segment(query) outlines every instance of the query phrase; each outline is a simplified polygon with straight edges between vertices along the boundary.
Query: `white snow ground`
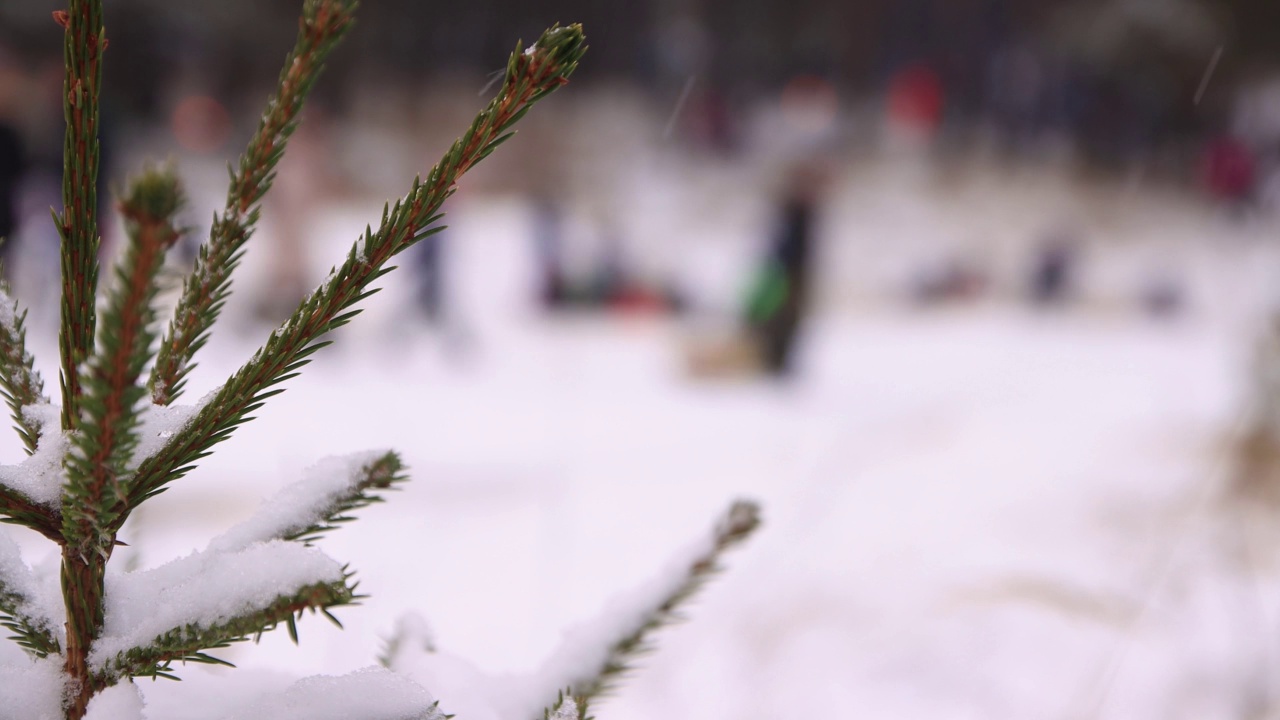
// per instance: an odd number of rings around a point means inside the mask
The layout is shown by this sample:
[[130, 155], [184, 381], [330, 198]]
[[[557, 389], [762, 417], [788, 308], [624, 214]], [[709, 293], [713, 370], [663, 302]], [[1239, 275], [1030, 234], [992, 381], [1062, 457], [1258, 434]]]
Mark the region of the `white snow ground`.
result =
[[[1026, 226], [1054, 214], [997, 184], [939, 203], [906, 174], [844, 190], [829, 251], [831, 277], [844, 279], [811, 327], [800, 376], [787, 385], [738, 382], [693, 384], [679, 373], [679, 328], [657, 320], [541, 319], [528, 310], [527, 246], [520, 203], [475, 198], [456, 219], [452, 255], [463, 330], [451, 341], [398, 326], [407, 292], [399, 278], [326, 354], [191, 476], [147, 506], [124, 539], [147, 567], [185, 554], [252, 512], [258, 498], [294, 480], [320, 456], [384, 447], [402, 449], [414, 478], [407, 488], [321, 543], [328, 553], [357, 569], [369, 601], [339, 613], [345, 631], [308, 617], [296, 649], [283, 631], [219, 653], [241, 669], [182, 667], [185, 683], [142, 683], [150, 718], [206, 718], [248, 707], [254, 693], [311, 673], [347, 673], [370, 665], [401, 612], [419, 610], [433, 625], [439, 646], [497, 673], [532, 668], [553, 648], [561, 630], [596, 613], [612, 592], [643, 582], [738, 495], [762, 501], [766, 524], [690, 611], [691, 622], [665, 631], [641, 673], [594, 714], [607, 720], [801, 718], [1233, 718], [1274, 716], [1280, 670], [1277, 559], [1216, 499], [1228, 472], [1226, 450], [1242, 406], [1242, 371], [1276, 254], [1257, 240], [1275, 227], [1243, 226], [1136, 193], [1127, 212], [1098, 215], [1116, 240], [1090, 251], [1092, 303], [1084, 310], [1041, 315], [1000, 303], [917, 314], [870, 301], [933, 236], [960, 237], [959, 228]], [[1108, 282], [1146, 259], [1168, 262], [1195, 288], [1189, 317], [1152, 323], [1121, 307], [1123, 282]], [[249, 354], [253, 344], [223, 332], [210, 347], [189, 390], [192, 401]], [[371, 205], [330, 207], [313, 218], [327, 251], [343, 246], [375, 211]], [[750, 245], [742, 227], [737, 236], [687, 238], [696, 269], [743, 262]], [[859, 266], [883, 236], [901, 245]], [[31, 562], [41, 546], [22, 538]], [[428, 687], [448, 710], [449, 692]]]

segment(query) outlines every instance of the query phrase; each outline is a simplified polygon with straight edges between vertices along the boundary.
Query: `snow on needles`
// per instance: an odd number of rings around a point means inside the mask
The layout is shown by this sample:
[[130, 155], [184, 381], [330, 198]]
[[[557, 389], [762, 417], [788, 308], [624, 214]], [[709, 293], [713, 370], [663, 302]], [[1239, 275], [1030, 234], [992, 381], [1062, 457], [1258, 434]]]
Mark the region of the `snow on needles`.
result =
[[[548, 693], [553, 697], [556, 688], [575, 686], [597, 676], [608, 661], [614, 644], [644, 626], [667, 600], [689, 581], [691, 566], [714, 553], [715, 539], [711, 532], [704, 537], [689, 544], [680, 551], [649, 581], [614, 596], [595, 619], [578, 624], [564, 631], [560, 646], [543, 664], [534, 677], [530, 690]], [[548, 700], [546, 695], [536, 698], [524, 711], [533, 712]]]
[[41, 624], [41, 629], [50, 630], [56, 635], [61, 631], [64, 622], [60, 590], [52, 584], [42, 584], [22, 560], [19, 548], [9, 535], [0, 533], [0, 592], [19, 596], [23, 600], [16, 610], [32, 621]]
[[89, 661], [96, 666], [105, 665], [118, 655], [134, 647], [147, 646], [156, 638], [172, 630], [190, 625], [207, 628], [266, 608], [279, 597], [291, 595], [308, 585], [341, 581], [343, 577], [343, 566], [316, 549], [283, 540], [259, 544], [234, 552], [205, 551], [193, 554], [148, 571], [108, 576], [106, 586], [106, 614], [103, 634], [93, 646]]
[[132, 681], [125, 681], [105, 689], [92, 698], [88, 706], [85, 720], [144, 720], [143, 710], [144, 704], [140, 691]]
[[315, 676], [298, 681], [283, 692], [260, 701], [245, 710], [227, 718], [227, 720], [257, 720], [262, 717], [277, 720], [349, 720], [354, 717], [363, 720], [443, 720], [445, 716], [434, 707], [435, 701], [431, 694], [411, 680], [380, 667], [370, 667], [342, 676]]
[[[494, 675], [487, 674], [465, 659], [433, 648], [423, 621], [410, 614], [400, 620], [389, 651], [391, 668], [417, 680], [444, 698], [445, 709], [469, 720], [516, 720], [539, 716], [544, 708], [554, 704], [558, 691], [587, 682], [598, 676], [609, 660], [612, 649], [617, 642], [645, 625], [659, 608], [688, 581], [691, 566], [715, 552], [715, 535], [709, 533], [679, 550], [665, 567], [648, 582], [614, 597], [596, 619], [569, 628], [564, 634], [561, 644], [541, 666], [531, 673]], [[577, 717], [576, 708], [571, 700], [566, 700], [552, 718]]]
[[558, 708], [549, 716], [549, 720], [577, 720], [579, 716], [579, 712], [572, 698], [565, 698]]
[[148, 402], [142, 407], [139, 418], [140, 422], [138, 430], [138, 444], [134, 451], [132, 463], [135, 468], [144, 460], [160, 451], [171, 438], [183, 429], [186, 425], [213, 395], [211, 392], [195, 405], [158, 405]]
[[28, 660], [19, 665], [0, 665], [0, 720], [60, 720], [64, 717], [62, 711], [63, 679], [61, 658], [50, 658], [39, 660]]
[[11, 297], [9, 293], [0, 288], [0, 325], [12, 336], [17, 336], [17, 303], [15, 299]]
[[275, 539], [304, 530], [322, 520], [338, 500], [350, 493], [363, 476], [363, 470], [386, 454], [388, 450], [377, 450], [323, 459], [307, 470], [302, 479], [285, 487], [264, 502], [250, 518], [215, 538], [210, 544], [210, 549], [221, 552], [243, 549], [254, 543]]
[[60, 426], [60, 407], [49, 404], [39, 404], [24, 408], [24, 415], [40, 427], [41, 435], [36, 452], [17, 465], [0, 466], [0, 483], [18, 491], [35, 502], [50, 507], [59, 507], [63, 480], [62, 463], [69, 446], [68, 438], [62, 433]]
[[[53, 404], [41, 404], [24, 407], [24, 416], [42, 429], [36, 452], [16, 465], [0, 466], [0, 483], [18, 491], [33, 501], [45, 506], [56, 508], [60, 506], [63, 481], [63, 461], [70, 448], [69, 438], [62, 432], [60, 424], [61, 407]], [[148, 457], [156, 453], [177, 433], [181, 431], [212, 394], [195, 405], [160, 406], [147, 403], [140, 410], [139, 441], [132, 460], [134, 468]]]

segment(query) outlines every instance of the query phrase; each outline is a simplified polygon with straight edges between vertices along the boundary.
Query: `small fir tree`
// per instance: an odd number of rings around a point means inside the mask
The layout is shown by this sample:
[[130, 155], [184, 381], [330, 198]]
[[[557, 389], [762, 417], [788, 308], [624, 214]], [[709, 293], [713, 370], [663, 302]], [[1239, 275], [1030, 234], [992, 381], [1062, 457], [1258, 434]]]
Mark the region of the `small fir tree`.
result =
[[[268, 501], [256, 515], [216, 538], [202, 551], [152, 570], [107, 573], [125, 521], [148, 499], [166, 490], [246, 422], [327, 343], [328, 333], [352, 320], [393, 257], [439, 229], [440, 208], [463, 174], [512, 136], [512, 127], [533, 104], [566, 83], [586, 48], [580, 26], [552, 27], [528, 48], [516, 47], [496, 96], [426, 176], [415, 179], [406, 196], [385, 208], [332, 273], [227, 381], [194, 405], [179, 405], [186, 380], [230, 292], [232, 279], [309, 91], [327, 56], [351, 26], [356, 0], [304, 0], [296, 44], [286, 59], [277, 88], [232, 177], [224, 211], [217, 215], [163, 333], [157, 328], [157, 278], [168, 251], [184, 232], [176, 220], [184, 198], [173, 168], [148, 168], [130, 182], [118, 201], [128, 241], [105, 298], [98, 302], [98, 115], [103, 55], [108, 49], [101, 0], [71, 0], [69, 10], [53, 13], [65, 33], [65, 118], [63, 208], [53, 214], [61, 239], [60, 405], [52, 402], [25, 346], [24, 311], [6, 292], [0, 296], [0, 385], [28, 457], [19, 465], [0, 467], [0, 520], [31, 529], [60, 546], [60, 593], [25, 565], [12, 538], [0, 534], [0, 621], [33, 659], [23, 670], [31, 686], [10, 689], [27, 700], [0, 710], [23, 718], [143, 717], [134, 677], [174, 677], [176, 662], [225, 663], [209, 652], [283, 626], [297, 640], [296, 622], [307, 611], [326, 615], [359, 599], [351, 572], [313, 547], [314, 541], [406, 479], [400, 456], [388, 451], [330, 460]], [[607, 632], [571, 638], [533, 683], [491, 683], [493, 707], [505, 717], [586, 718], [588, 704], [615, 684], [646, 645], [652, 631], [676, 618], [678, 609], [717, 568], [721, 553], [748, 536], [759, 522], [754, 504], [738, 502], [678, 573], [651, 587], [624, 618], [611, 618]], [[435, 651], [409, 616], [388, 644], [383, 666], [341, 677], [309, 679], [259, 703], [246, 717], [440, 718], [447, 707], [401, 673]], [[38, 679], [52, 677], [45, 696]]]

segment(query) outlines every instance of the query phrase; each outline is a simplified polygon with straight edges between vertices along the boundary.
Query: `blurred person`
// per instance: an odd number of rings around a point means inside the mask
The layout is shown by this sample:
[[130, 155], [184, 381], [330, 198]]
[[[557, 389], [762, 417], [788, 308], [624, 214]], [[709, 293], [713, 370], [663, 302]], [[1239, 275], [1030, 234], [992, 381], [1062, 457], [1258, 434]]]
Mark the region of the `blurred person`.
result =
[[1168, 319], [1178, 317], [1183, 313], [1186, 303], [1185, 290], [1175, 275], [1167, 269], [1156, 269], [1146, 273], [1141, 281], [1139, 296], [1140, 307], [1147, 316], [1156, 319]]
[[724, 341], [692, 348], [689, 357], [689, 369], [696, 376], [717, 376], [762, 373], [775, 377], [783, 377], [794, 373], [797, 341], [810, 308], [813, 270], [814, 238], [817, 215], [829, 181], [824, 167], [815, 162], [801, 162], [791, 169], [777, 209], [777, 225], [751, 284], [738, 333]]
[[562, 207], [550, 193], [540, 192], [533, 199], [532, 231], [535, 248], [535, 260], [537, 276], [537, 302], [544, 308], [556, 308], [568, 300], [569, 290], [564, 267], [563, 247], [564, 233], [564, 220]]
[[[61, 103], [63, 68], [59, 58], [35, 59], [23, 68], [28, 74], [19, 80], [15, 74], [8, 77], [22, 86], [13, 100], [21, 99], [21, 106], [10, 105], [8, 118], [22, 127], [25, 144], [25, 167], [22, 179], [17, 216], [20, 225], [1, 252], [5, 257], [5, 271], [30, 310], [33, 324], [57, 323], [57, 296], [60, 290], [59, 234], [55, 223], [47, 221], [50, 208], [60, 209], [62, 205], [63, 108]], [[35, 221], [20, 222], [25, 218]]]
[[684, 8], [662, 14], [654, 23], [652, 33], [648, 39], [648, 49], [655, 61], [654, 76], [659, 94], [676, 98], [688, 81], [705, 73], [715, 51], [713, 35], [697, 12]]
[[1209, 141], [1204, 150], [1201, 165], [1202, 182], [1211, 197], [1224, 206], [1234, 215], [1241, 213], [1253, 198], [1256, 178], [1256, 166], [1253, 153], [1243, 141], [1231, 135], [1220, 134]]
[[637, 275], [627, 254], [624, 234], [616, 224], [608, 221], [603, 223], [599, 253], [590, 269], [577, 277], [571, 277], [566, 270], [563, 252], [563, 211], [556, 200], [544, 193], [534, 198], [533, 218], [539, 304], [547, 310], [583, 310], [622, 314], [678, 312], [684, 305], [680, 292], [668, 284], [648, 282]]
[[272, 189], [263, 200], [266, 208], [275, 218], [266, 246], [269, 250], [268, 281], [254, 304], [259, 319], [274, 324], [290, 315], [310, 290], [308, 273], [309, 257], [306, 241], [307, 221], [318, 204], [316, 200], [333, 192], [336, 180], [331, 154], [327, 149], [331, 146], [326, 118], [319, 106], [312, 104], [308, 108], [301, 123], [292, 136]]
[[936, 135], [942, 121], [945, 102], [943, 86], [935, 70], [927, 63], [914, 63], [903, 68], [894, 74], [890, 81], [887, 93], [887, 119], [890, 131], [893, 137], [928, 145]]
[[445, 305], [444, 261], [443, 250], [448, 230], [442, 230], [423, 239], [411, 249], [413, 267], [415, 275], [415, 301], [423, 317], [432, 325], [439, 325], [443, 320]]
[[641, 277], [633, 270], [634, 262], [628, 259], [625, 242], [621, 233], [616, 227], [609, 227], [604, 236], [604, 247], [597, 268], [591, 281], [592, 293], [603, 308], [613, 313], [636, 314], [679, 312], [683, 306], [679, 293], [667, 283], [655, 282]]
[[990, 58], [987, 76], [987, 109], [1001, 134], [1001, 139], [1015, 149], [1026, 149], [1036, 140], [1042, 107], [1046, 92], [1046, 69], [1040, 54], [1034, 45], [1024, 41], [1011, 43], [995, 52]]
[[785, 374], [792, 370], [795, 341], [810, 303], [814, 228], [819, 205], [826, 183], [825, 172], [815, 164], [801, 164], [792, 170], [779, 210], [779, 224], [758, 277], [756, 287], [749, 300], [746, 321], [748, 333], [757, 343], [764, 370], [774, 374]]
[[957, 255], [944, 258], [940, 261], [927, 265], [915, 273], [910, 282], [909, 295], [913, 303], [920, 306], [932, 306], [974, 300], [986, 292], [990, 284], [988, 273], [981, 263], [976, 260]]
[[11, 263], [13, 242], [18, 228], [18, 195], [26, 168], [25, 150], [20, 136], [15, 128], [0, 116], [0, 257], [7, 280], [9, 267]]
[[698, 147], [702, 148], [719, 157], [731, 157], [740, 148], [738, 121], [738, 116], [735, 112], [726, 93], [718, 87], [713, 86], [705, 89], [690, 101], [687, 124], [691, 135], [695, 140]]
[[1047, 235], [1033, 257], [1030, 279], [1030, 296], [1033, 303], [1044, 306], [1062, 303], [1070, 297], [1077, 261], [1077, 248], [1078, 242], [1075, 232], [1067, 228], [1057, 228]]
[[0, 257], [6, 282], [9, 278], [13, 255], [13, 243], [19, 224], [19, 196], [27, 166], [26, 150], [16, 122], [16, 104], [20, 95], [20, 85], [22, 81], [14, 60], [8, 57], [4, 49], [0, 47]]

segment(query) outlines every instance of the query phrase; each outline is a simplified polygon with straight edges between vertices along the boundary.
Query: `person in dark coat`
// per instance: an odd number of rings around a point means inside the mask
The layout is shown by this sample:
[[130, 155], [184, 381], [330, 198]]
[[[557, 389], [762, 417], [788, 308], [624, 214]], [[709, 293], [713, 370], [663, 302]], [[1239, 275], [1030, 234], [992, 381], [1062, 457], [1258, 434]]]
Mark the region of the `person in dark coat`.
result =
[[794, 349], [798, 333], [809, 309], [812, 279], [812, 262], [816, 217], [826, 177], [817, 166], [805, 165], [793, 170], [780, 207], [777, 229], [749, 297], [746, 318], [747, 332], [757, 347], [763, 369], [772, 374], [787, 374], [793, 367]]
[[4, 240], [0, 246], [0, 260], [4, 265], [4, 272], [8, 276], [10, 260], [13, 256], [11, 243], [18, 228], [18, 197], [21, 181], [26, 169], [26, 160], [23, 144], [17, 130], [0, 118], [0, 239]]
[[1077, 250], [1078, 242], [1073, 232], [1063, 227], [1052, 232], [1037, 251], [1033, 260], [1030, 282], [1030, 292], [1033, 303], [1044, 306], [1058, 304], [1068, 300], [1071, 293], [1077, 262]]

